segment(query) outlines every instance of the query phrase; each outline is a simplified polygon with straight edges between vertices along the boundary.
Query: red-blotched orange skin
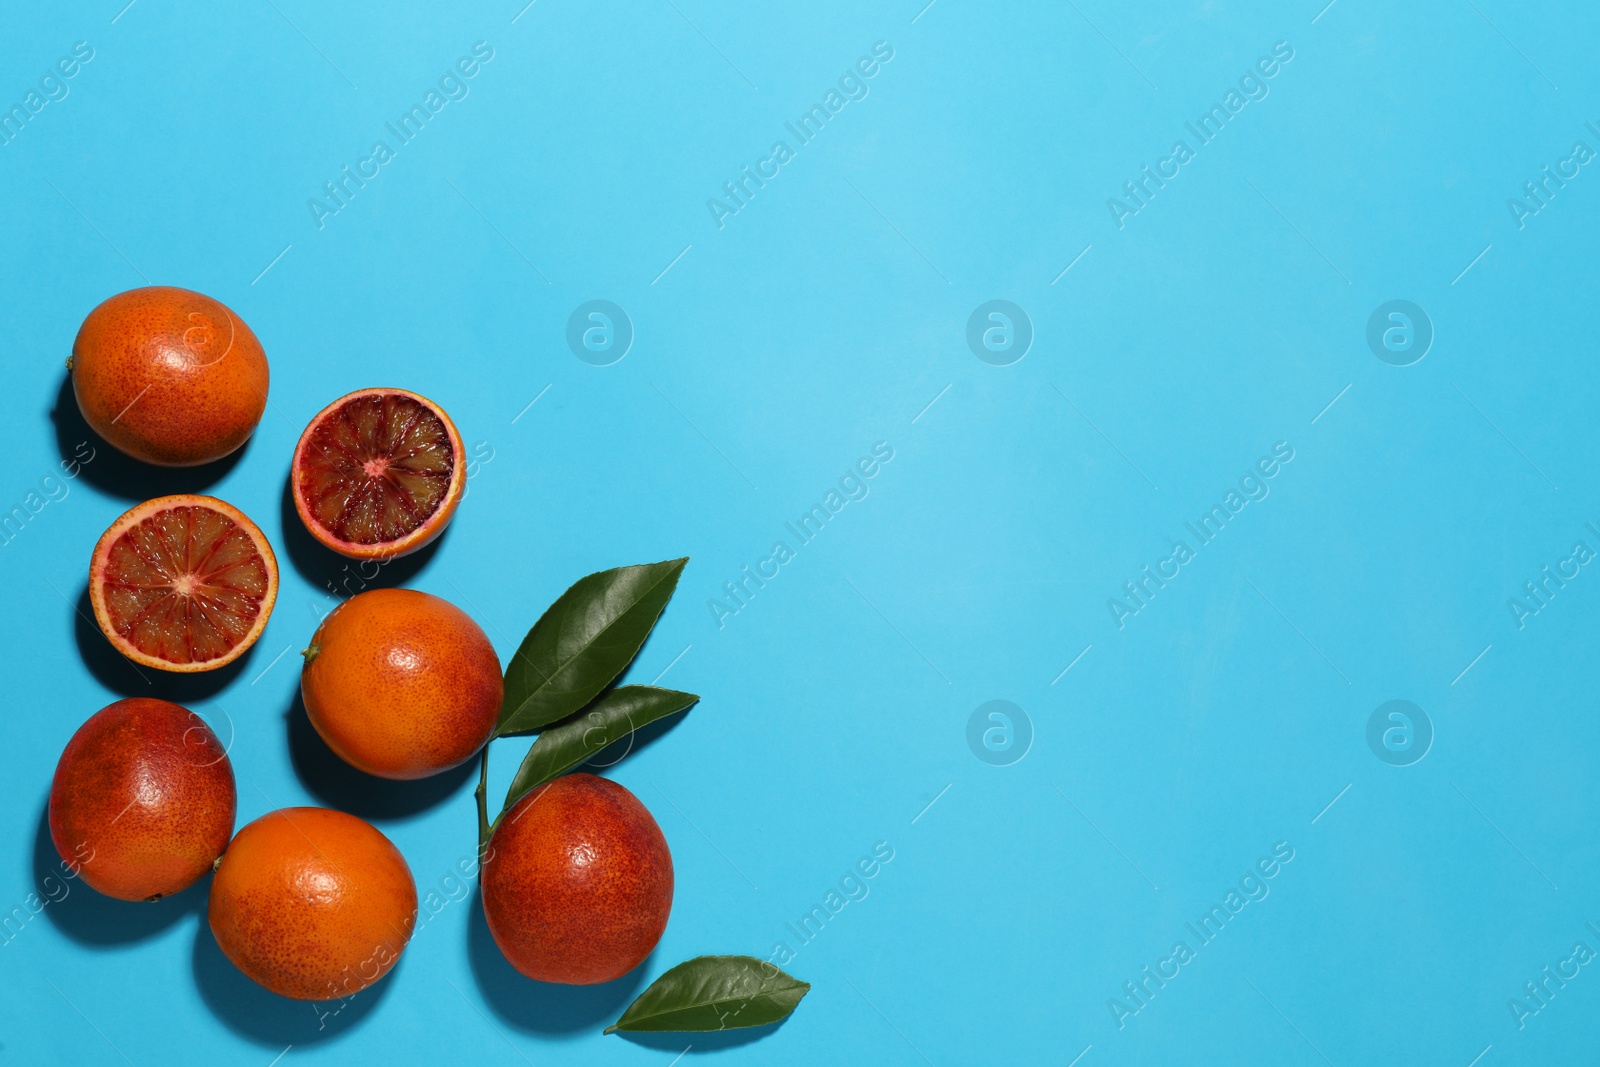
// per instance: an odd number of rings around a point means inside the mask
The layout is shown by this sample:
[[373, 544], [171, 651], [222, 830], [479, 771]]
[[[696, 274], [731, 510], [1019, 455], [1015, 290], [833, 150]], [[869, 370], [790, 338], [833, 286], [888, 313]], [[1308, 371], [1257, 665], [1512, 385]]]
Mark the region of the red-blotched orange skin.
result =
[[504, 957], [522, 974], [541, 981], [571, 984], [596, 984], [616, 979], [639, 965], [659, 942], [670, 913], [674, 882], [671, 856], [665, 839], [650, 813], [631, 792], [611, 780], [580, 773], [560, 777], [528, 794], [503, 816], [491, 839], [489, 855], [481, 874], [482, 899], [489, 928]]
[[110, 704], [87, 720], [71, 738], [58, 763], [49, 798], [49, 824], [53, 844], [66, 862], [81, 867], [81, 876], [94, 890], [123, 900], [140, 901], [178, 893], [207, 873], [227, 846], [236, 816], [235, 778], [224, 747], [203, 720], [178, 704], [152, 698], [129, 698]]
[[503, 678], [497, 654], [483, 630], [464, 612], [443, 599], [416, 590], [378, 589], [358, 594], [329, 613], [311, 640], [302, 674], [302, 694], [311, 723], [332, 750], [353, 767], [380, 777], [405, 780], [425, 777], [459, 765], [474, 756], [489, 739], [502, 705]]
[[205, 295], [174, 287], [147, 287], [114, 295], [88, 314], [74, 342], [71, 369], [75, 395], [86, 422], [99, 434], [122, 452], [151, 464], [179, 467], [203, 464], [230, 455], [251, 436], [265, 409], [269, 385], [269, 365], [258, 338], [227, 306]]
[[329, 809], [305, 807], [273, 811], [243, 828], [228, 847], [211, 885], [208, 920], [221, 951], [248, 977], [274, 993], [298, 1000], [345, 999], [376, 982], [396, 964], [411, 935], [418, 910], [414, 879], [401, 853], [380, 831], [355, 816]]

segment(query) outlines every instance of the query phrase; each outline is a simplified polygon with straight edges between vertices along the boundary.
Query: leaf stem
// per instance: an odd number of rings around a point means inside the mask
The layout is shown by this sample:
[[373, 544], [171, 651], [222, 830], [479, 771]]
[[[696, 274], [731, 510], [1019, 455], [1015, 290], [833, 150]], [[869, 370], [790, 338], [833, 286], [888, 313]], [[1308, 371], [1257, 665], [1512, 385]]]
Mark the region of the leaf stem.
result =
[[475, 794], [477, 803], [479, 852], [480, 857], [482, 856], [490, 834], [490, 827], [487, 811], [487, 782], [489, 751], [489, 746], [487, 742], [481, 751], [480, 778]]

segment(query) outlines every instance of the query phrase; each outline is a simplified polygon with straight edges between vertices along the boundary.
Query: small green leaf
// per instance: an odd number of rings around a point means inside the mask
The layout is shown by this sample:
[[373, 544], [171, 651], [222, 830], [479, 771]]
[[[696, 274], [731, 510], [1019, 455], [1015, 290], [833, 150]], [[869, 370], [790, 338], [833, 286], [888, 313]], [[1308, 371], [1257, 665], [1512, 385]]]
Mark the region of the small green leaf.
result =
[[647, 686], [624, 686], [609, 691], [574, 718], [546, 728], [533, 744], [518, 770], [503, 806], [508, 810], [529, 791], [585, 761], [642, 726], [688, 708], [699, 699], [697, 695]]
[[714, 1031], [766, 1025], [786, 1018], [811, 988], [809, 983], [796, 980], [773, 965], [749, 956], [700, 956], [670, 969], [647, 988], [605, 1033], [617, 1031], [653, 1032]]
[[532, 627], [506, 669], [504, 698], [494, 737], [533, 731], [574, 714], [607, 687], [632, 661], [672, 595], [687, 557], [653, 564], [612, 569], [583, 577], [563, 594]]

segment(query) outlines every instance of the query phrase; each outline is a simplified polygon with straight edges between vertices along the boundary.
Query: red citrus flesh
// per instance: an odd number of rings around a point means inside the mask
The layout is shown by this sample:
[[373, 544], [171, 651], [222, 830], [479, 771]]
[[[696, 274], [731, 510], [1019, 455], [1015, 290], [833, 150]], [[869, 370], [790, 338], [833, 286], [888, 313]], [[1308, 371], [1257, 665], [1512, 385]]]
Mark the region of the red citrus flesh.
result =
[[301, 434], [290, 477], [297, 511], [310, 533], [324, 545], [351, 558], [393, 558], [412, 552], [434, 540], [451, 520], [466, 482], [465, 451], [456, 428], [443, 410], [425, 397], [399, 389], [375, 388], [348, 394], [321, 411]]
[[241, 511], [214, 497], [184, 494], [153, 499], [130, 509], [101, 536], [91, 560], [89, 591], [96, 619], [103, 633], [124, 655], [139, 664], [174, 672], [210, 671], [236, 660], [260, 637], [275, 603], [278, 581], [277, 561], [264, 535]]

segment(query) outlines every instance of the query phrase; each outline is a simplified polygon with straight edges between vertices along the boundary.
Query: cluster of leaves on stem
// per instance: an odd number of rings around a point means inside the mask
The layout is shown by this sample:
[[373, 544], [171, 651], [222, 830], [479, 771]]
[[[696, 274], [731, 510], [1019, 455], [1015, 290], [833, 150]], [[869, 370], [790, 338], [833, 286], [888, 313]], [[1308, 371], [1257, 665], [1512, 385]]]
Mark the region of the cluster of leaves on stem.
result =
[[506, 668], [503, 705], [491, 739], [534, 733], [540, 734], [520, 766], [498, 816], [489, 820], [487, 798], [488, 745], [483, 749], [477, 793], [480, 853], [503, 815], [531, 790], [590, 759], [603, 748], [651, 722], [692, 706], [698, 696], [649, 686], [612, 686], [638, 653], [672, 595], [687, 558], [657, 563], [617, 568], [590, 575], [573, 584], [533, 625]]
[[[488, 843], [501, 818], [533, 790], [581, 764], [643, 726], [689, 708], [699, 699], [697, 695], [651, 686], [615, 684], [634, 659], [673, 594], [687, 557], [658, 563], [623, 567], [591, 574], [575, 583], [533, 625], [506, 669], [502, 709], [491, 739], [530, 734], [538, 735], [518, 769], [498, 815], [490, 821], [487, 798], [488, 744], [483, 748], [477, 792], [479, 855], [488, 857]], [[770, 964], [748, 956], [700, 956], [668, 970], [640, 995], [607, 1033], [615, 1031], [711, 1031], [766, 1025], [784, 1019], [811, 988]]]

